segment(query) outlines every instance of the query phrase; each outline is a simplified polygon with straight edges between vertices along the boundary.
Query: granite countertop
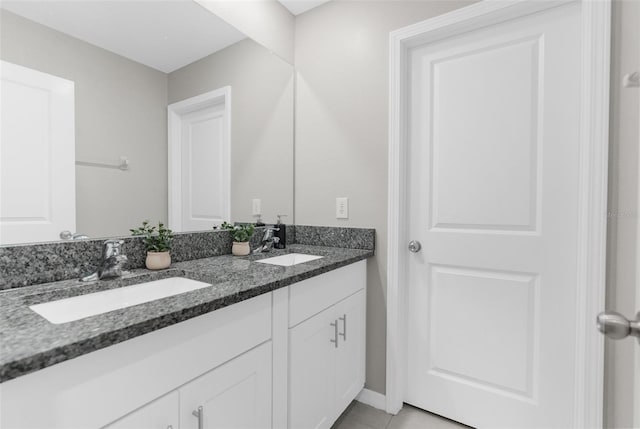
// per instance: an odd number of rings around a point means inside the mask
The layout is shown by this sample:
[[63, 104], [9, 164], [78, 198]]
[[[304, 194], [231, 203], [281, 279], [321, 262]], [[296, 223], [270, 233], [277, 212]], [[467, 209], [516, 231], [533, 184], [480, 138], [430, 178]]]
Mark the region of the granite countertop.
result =
[[[176, 263], [166, 270], [154, 272], [143, 269], [133, 270], [119, 279], [80, 283], [75, 279], [0, 291], [0, 383], [55, 364], [197, 316], [256, 296], [364, 259], [373, 255], [373, 251], [294, 244], [283, 250], [243, 257], [227, 255]], [[209, 283], [213, 286], [62, 324], [53, 324], [29, 309], [30, 305], [169, 277], [184, 277]], [[256, 260], [293, 252], [319, 255], [323, 258], [288, 267], [257, 263]]]

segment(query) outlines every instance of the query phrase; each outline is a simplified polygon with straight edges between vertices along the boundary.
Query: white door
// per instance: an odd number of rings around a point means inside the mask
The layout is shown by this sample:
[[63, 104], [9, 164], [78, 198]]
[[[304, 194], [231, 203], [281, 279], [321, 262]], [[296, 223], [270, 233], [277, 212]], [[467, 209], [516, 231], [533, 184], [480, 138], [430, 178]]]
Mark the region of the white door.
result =
[[408, 205], [410, 238], [422, 242], [422, 249], [409, 257], [408, 326], [408, 366], [405, 402], [475, 427], [564, 428], [572, 426], [575, 384], [576, 321], [580, 113], [581, 5], [575, 2], [415, 47], [409, 51], [409, 164]]
[[267, 342], [201, 376], [179, 389], [180, 397], [180, 429], [271, 429], [271, 365], [272, 359], [271, 342]]
[[74, 82], [14, 64], [2, 61], [0, 65], [1, 85], [0, 92], [1, 96], [0, 180], [0, 244], [7, 244], [59, 240], [59, 234], [64, 230], [75, 231], [75, 164], [74, 93]]
[[228, 87], [169, 105], [169, 227], [176, 231], [195, 231], [208, 230], [230, 218], [230, 88]]

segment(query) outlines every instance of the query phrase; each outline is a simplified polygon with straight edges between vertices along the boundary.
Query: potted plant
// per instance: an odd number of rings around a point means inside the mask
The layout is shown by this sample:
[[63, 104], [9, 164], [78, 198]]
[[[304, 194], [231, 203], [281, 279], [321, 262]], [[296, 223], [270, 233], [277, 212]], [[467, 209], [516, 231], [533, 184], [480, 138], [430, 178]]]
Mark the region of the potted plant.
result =
[[171, 262], [170, 251], [173, 235], [172, 230], [165, 228], [164, 224], [159, 222], [157, 227], [149, 225], [149, 221], [144, 220], [141, 227], [130, 230], [133, 236], [142, 236], [147, 251], [146, 264], [147, 269], [154, 270], [167, 269]]
[[254, 224], [234, 225], [230, 224], [225, 221], [221, 226], [221, 230], [229, 230], [233, 236], [232, 254], [236, 256], [245, 256], [250, 254], [250, 250], [249, 241], [253, 234], [255, 226]]

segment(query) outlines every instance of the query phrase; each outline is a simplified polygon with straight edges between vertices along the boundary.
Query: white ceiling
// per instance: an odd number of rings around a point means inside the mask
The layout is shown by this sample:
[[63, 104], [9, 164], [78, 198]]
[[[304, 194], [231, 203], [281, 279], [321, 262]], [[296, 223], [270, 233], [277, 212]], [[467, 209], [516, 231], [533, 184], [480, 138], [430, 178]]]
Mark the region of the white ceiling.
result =
[[328, 2], [329, 0], [278, 0], [281, 4], [287, 8], [293, 15], [298, 15], [316, 7]]
[[0, 7], [29, 19], [163, 72], [168, 73], [222, 49], [247, 37], [246, 36], [192, 0], [73, 0], [69, 1], [53, 0], [46, 1], [22, 0], [1, 0]]

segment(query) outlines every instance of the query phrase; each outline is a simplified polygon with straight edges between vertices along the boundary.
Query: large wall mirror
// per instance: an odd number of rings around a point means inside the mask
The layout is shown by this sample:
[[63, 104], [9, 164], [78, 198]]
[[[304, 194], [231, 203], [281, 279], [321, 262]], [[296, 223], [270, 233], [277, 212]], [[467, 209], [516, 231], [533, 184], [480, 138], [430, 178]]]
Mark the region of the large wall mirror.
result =
[[[144, 220], [171, 222], [176, 231], [209, 229], [213, 221], [254, 221], [258, 211], [266, 223], [274, 223], [277, 214], [293, 215], [293, 110], [294, 72], [292, 66], [191, 0], [161, 1], [20, 1], [3, 1], [0, 5], [0, 57], [2, 61], [2, 131], [0, 213], [3, 229], [0, 244], [58, 240], [62, 229], [94, 238], [126, 235]], [[54, 210], [70, 213], [74, 220], [69, 227], [52, 227], [45, 237], [34, 238], [27, 233], [6, 233], [6, 224], [22, 227], [51, 223]], [[72, 189], [53, 189], [59, 175], [72, 178]], [[28, 114], [17, 117], [11, 103], [18, 103]], [[51, 166], [59, 157], [64, 168]], [[48, 88], [30, 85], [32, 79]], [[71, 140], [72, 149], [63, 148]]]

